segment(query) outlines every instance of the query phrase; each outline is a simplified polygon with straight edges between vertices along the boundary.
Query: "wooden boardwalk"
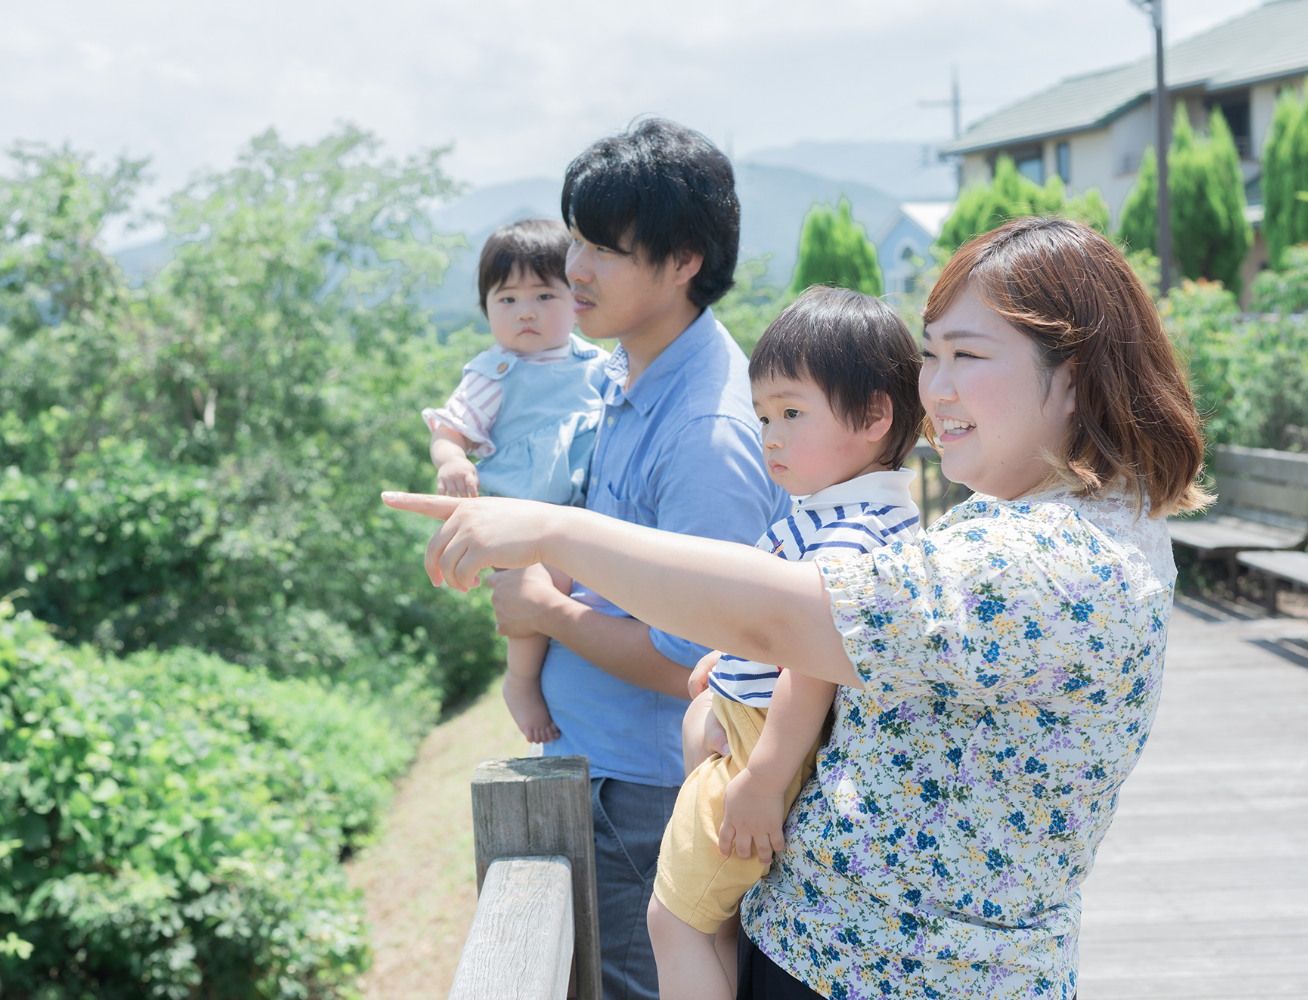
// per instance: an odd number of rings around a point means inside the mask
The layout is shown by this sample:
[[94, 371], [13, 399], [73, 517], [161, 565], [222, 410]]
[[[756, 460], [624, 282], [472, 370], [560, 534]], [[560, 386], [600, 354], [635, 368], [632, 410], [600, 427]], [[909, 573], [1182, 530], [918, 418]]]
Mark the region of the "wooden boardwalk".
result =
[[1162, 699], [1157, 721], [1140, 763], [1122, 790], [1118, 814], [1083, 890], [1079, 1000], [1308, 998], [1308, 619], [1266, 617], [1246, 606], [1223, 605], [1180, 597], [1171, 621]]

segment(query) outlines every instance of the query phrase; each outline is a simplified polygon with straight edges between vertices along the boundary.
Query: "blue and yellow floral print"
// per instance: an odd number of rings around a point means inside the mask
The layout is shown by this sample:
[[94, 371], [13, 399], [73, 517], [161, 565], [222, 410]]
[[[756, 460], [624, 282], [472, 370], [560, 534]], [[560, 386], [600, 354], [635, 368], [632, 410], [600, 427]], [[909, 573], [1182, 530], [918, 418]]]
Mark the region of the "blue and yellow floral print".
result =
[[820, 993], [831, 998], [1073, 998], [1076, 987], [1080, 889], [1114, 813], [1118, 789], [1138, 760], [1156, 711], [1175, 575], [1163, 520], [1123, 513], [1123, 502], [1058, 498], [1008, 502], [976, 498], [953, 509], [925, 533], [923, 543], [901, 542], [865, 556], [819, 556], [837, 624], [865, 689], [840, 688], [835, 729], [786, 825], [786, 851], [741, 905], [744, 930], [774, 960]]

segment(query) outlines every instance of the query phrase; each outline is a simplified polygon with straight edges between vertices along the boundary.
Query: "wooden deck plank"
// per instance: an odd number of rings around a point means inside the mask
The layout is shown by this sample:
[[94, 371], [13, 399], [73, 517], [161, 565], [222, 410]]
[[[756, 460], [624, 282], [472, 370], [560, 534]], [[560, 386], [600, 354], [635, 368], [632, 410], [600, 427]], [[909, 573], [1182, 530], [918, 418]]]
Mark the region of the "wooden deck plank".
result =
[[1208, 1000], [1308, 999], [1308, 668], [1295, 657], [1308, 651], [1308, 621], [1266, 618], [1250, 608], [1181, 598], [1172, 619], [1160, 712], [1138, 768], [1122, 788], [1116, 817], [1084, 888], [1079, 989], [1080, 1000], [1127, 1000], [1180, 997]]

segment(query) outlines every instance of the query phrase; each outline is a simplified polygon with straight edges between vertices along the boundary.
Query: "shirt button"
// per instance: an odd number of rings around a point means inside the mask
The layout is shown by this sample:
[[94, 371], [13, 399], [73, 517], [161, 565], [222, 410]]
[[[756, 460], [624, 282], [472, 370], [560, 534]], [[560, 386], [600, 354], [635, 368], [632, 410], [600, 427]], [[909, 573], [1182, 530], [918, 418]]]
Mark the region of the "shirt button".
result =
[[614, 417], [610, 415], [607, 418], [607, 426], [613, 426], [615, 422]]
[[507, 370], [508, 366], [507, 362], [501, 362], [497, 367], [496, 371], [502, 374]]

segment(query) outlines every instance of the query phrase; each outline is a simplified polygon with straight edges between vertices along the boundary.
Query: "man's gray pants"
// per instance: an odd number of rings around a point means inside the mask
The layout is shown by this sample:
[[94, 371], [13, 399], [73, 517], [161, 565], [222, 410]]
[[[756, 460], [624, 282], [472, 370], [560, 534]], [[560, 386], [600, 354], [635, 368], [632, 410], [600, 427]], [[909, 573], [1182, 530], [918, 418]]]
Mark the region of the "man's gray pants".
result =
[[646, 923], [663, 832], [671, 816], [679, 788], [644, 785], [610, 778], [593, 778], [591, 784], [595, 836], [598, 907], [604, 1000], [657, 1000], [659, 995], [656, 966]]

